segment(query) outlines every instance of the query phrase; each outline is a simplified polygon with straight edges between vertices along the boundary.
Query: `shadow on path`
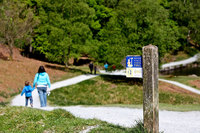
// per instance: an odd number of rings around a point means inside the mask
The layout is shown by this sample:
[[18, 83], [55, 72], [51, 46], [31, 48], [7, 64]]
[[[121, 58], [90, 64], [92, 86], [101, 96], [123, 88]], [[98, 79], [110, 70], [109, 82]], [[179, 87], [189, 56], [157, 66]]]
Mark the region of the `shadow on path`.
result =
[[127, 78], [126, 76], [114, 75], [100, 75], [101, 78], [106, 81], [117, 84], [121, 84], [136, 85], [140, 85], [138, 86], [142, 85], [143, 81], [142, 79], [138, 78]]

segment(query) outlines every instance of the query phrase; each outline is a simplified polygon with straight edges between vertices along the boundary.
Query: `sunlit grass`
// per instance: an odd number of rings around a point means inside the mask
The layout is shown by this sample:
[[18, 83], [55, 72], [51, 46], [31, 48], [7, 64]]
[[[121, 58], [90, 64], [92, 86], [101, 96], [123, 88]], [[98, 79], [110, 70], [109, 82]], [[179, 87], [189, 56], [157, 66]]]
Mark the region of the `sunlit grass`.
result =
[[71, 114], [63, 110], [59, 109], [52, 111], [44, 111], [36, 109], [21, 107], [1, 107], [0, 114], [0, 132], [78, 132], [87, 127], [88, 126], [96, 125], [101, 123], [100, 121], [94, 120], [86, 120], [78, 118], [76, 118]]
[[100, 132], [98, 131], [111, 133], [114, 131], [118, 133], [130, 133], [134, 130], [139, 132], [138, 133], [145, 131], [144, 130], [143, 125], [141, 122], [137, 122], [137, 125], [132, 128], [126, 128], [119, 126], [114, 125], [94, 119], [83, 119], [75, 117], [73, 115], [66, 111], [61, 109], [57, 109], [52, 111], [44, 111], [42, 110], [23, 107], [10, 107], [8, 106], [4, 107], [0, 106], [0, 132], [7, 132], [11, 133], [22, 132], [27, 132], [31, 133], [40, 132], [48, 133], [57, 132], [77, 133], [86, 129], [91, 126], [98, 126], [94, 129], [90, 131], [93, 132]]
[[[200, 104], [174, 104], [176, 105], [171, 104], [159, 103], [159, 110], [177, 111], [187, 112], [188, 111], [200, 111]], [[133, 104], [110, 104], [108, 105], [82, 105], [85, 107], [113, 107], [128, 108], [139, 109], [143, 109], [143, 104], [135, 104], [137, 105]]]
[[92, 105], [113, 104], [131, 104], [130, 100], [131, 101], [134, 101], [136, 105], [137, 104], [141, 103], [142, 99], [142, 92], [141, 87], [136, 85], [134, 86], [130, 86], [126, 84], [117, 85], [113, 83], [111, 83], [107, 81], [101, 80], [101, 77], [96, 78], [81, 82], [81, 83], [67, 87], [64, 87], [60, 89], [54, 90], [49, 98], [49, 99], [53, 104], [64, 105]]
[[159, 109], [162, 110], [178, 111], [184, 111], [182, 112], [187, 111], [200, 111], [200, 104], [184, 104], [186, 105], [181, 104], [171, 105], [173, 104], [168, 104], [160, 103], [159, 105]]
[[[143, 95], [142, 84], [141, 80], [136, 81], [129, 79], [125, 79], [124, 77], [104, 76], [101, 76], [94, 78], [77, 84], [66, 87], [61, 88], [53, 91], [52, 92], [49, 98], [50, 102], [50, 104], [55, 105], [65, 106], [70, 105], [103, 105], [112, 106], [114, 105], [119, 106], [126, 105], [124, 106], [131, 105], [142, 105], [143, 99]], [[182, 93], [173, 92], [167, 91], [163, 91], [162, 88], [159, 92], [159, 101], [160, 103], [176, 105], [196, 105], [200, 104], [200, 97], [197, 95], [189, 95]]]

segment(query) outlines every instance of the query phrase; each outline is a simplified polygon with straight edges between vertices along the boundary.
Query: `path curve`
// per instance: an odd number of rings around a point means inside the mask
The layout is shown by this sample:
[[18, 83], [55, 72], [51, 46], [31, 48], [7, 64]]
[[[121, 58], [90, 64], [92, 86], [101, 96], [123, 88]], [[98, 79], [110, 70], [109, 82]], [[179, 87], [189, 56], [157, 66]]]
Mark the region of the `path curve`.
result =
[[191, 64], [197, 61], [198, 59], [198, 54], [194, 55], [194, 56], [184, 60], [173, 62], [167, 63], [162, 65], [161, 68], [161, 69], [170, 68], [174, 68], [176, 66], [180, 66], [181, 65], [186, 66], [187, 64]]
[[163, 79], [159, 79], [159, 81], [161, 81], [175, 85], [182, 88], [190, 91], [197, 94], [200, 94], [200, 90], [198, 90], [189, 86], [183, 84], [175, 81], [167, 80]]
[[[126, 127], [131, 127], [135, 125], [137, 120], [143, 120], [143, 110], [141, 109], [126, 108], [116, 107], [92, 107], [78, 106], [56, 107], [51, 107], [49, 106], [40, 108], [39, 103], [39, 98], [36, 90], [34, 90], [33, 93], [34, 104], [34, 108], [36, 108], [49, 111], [60, 108], [70, 112], [71, 113], [75, 116], [78, 117], [86, 119], [91, 119], [95, 118], [104, 121], [117, 125], [123, 126]], [[164, 133], [195, 133], [200, 132], [200, 111], [180, 112], [168, 111], [164, 111], [160, 110], [159, 113], [159, 126], [160, 131], [164, 131]], [[80, 76], [79, 76], [52, 84], [52, 88], [49, 90], [54, 90], [54, 89], [78, 83], [85, 80], [96, 77], [98, 75], [82, 75]], [[14, 106], [24, 106], [25, 104], [25, 97], [23, 96], [18, 95], [12, 100], [11, 105]], [[119, 76], [120, 72], [119, 70], [118, 74], [114, 74]]]
[[[47, 90], [51, 91], [52, 91], [52, 90], [66, 86], [72, 85], [83, 81], [86, 80], [91, 79], [89, 78], [93, 78], [99, 75], [94, 75], [88, 74], [86, 75], [82, 75], [69, 79], [57, 82], [52, 84], [50, 89]], [[11, 101], [11, 105], [14, 106], [24, 106], [25, 104], [25, 94], [24, 96], [18, 95]], [[36, 108], [40, 107], [40, 103], [38, 93], [35, 89], [32, 93], [32, 95], [34, 102], [33, 100], [34, 106], [34, 107], [38, 107]]]
[[[172, 84], [187, 90], [197, 94], [200, 94], [200, 90], [198, 90], [196, 89], [181, 83], [174, 81], [162, 79], [159, 79], [159, 81], [160, 81]], [[118, 70], [112, 73], [113, 72], [106, 72], [105, 70], [101, 70], [99, 71], [103, 74], [110, 75], [118, 75], [125, 76], [126, 74], [125, 70]]]

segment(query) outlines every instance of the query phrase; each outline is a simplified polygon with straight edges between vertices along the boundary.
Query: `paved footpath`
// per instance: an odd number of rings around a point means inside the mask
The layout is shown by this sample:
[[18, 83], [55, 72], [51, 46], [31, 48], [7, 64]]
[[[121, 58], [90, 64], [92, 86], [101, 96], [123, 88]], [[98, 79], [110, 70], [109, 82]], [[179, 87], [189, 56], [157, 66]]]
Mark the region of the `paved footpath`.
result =
[[197, 94], [200, 94], [200, 90], [198, 90], [189, 86], [183, 84], [175, 81], [167, 80], [163, 79], [159, 79], [159, 81], [161, 81], [175, 85], [182, 88], [190, 91]]
[[[49, 111], [60, 108], [64, 109], [68, 111], [77, 117], [83, 118], [86, 119], [91, 119], [95, 118], [104, 121], [117, 125], [123, 126], [126, 127], [130, 127], [134, 126], [137, 120], [142, 120], [143, 118], [143, 113], [142, 109], [138, 109], [117, 107], [93, 107], [77, 106], [55, 107], [51, 107], [49, 106], [41, 108], [40, 106], [39, 99], [36, 89], [33, 92], [34, 108], [36, 108]], [[159, 113], [159, 126], [160, 131], [164, 131], [164, 133], [200, 133], [200, 111], [180, 112], [179, 112], [160, 110]], [[85, 80], [96, 77], [98, 75], [83, 75], [73, 78], [69, 79], [52, 84], [51, 90], [65, 86], [67, 86], [78, 83]], [[13, 106], [24, 106], [25, 104], [24, 96], [17, 95], [12, 101], [11, 104]]]
[[198, 54], [197, 54], [195, 55], [194, 56], [184, 60], [173, 62], [167, 63], [162, 65], [161, 68], [162, 69], [168, 68], [172, 68], [173, 66], [173, 68], [177, 66], [182, 66], [180, 65], [185, 66], [188, 64], [191, 64], [197, 61], [198, 59]]
[[[66, 86], [72, 85], [83, 81], [85, 80], [89, 80], [88, 79], [96, 77], [98, 75], [93, 75], [87, 74], [89, 75], [82, 75], [69, 79], [57, 82], [52, 84], [50, 90], [48, 87], [48, 91], [52, 91], [52, 90]], [[25, 94], [24, 96], [18, 95], [12, 100], [11, 105], [14, 106], [24, 106], [25, 104]], [[40, 103], [38, 94], [37, 90], [34, 90], [32, 93], [34, 107], [38, 107], [36, 108], [40, 107]]]

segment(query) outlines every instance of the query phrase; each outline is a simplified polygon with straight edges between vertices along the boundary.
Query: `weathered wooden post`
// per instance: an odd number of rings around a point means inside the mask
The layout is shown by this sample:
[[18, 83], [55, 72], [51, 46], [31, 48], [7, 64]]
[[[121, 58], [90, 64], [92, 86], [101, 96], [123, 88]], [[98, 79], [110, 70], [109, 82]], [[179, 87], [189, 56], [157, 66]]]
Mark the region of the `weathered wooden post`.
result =
[[158, 81], [158, 49], [157, 47], [150, 44], [151, 45], [145, 46], [144, 46], [142, 50], [143, 54], [143, 112], [144, 128], [146, 128], [147, 129], [149, 133], [159, 133], [159, 100]]

